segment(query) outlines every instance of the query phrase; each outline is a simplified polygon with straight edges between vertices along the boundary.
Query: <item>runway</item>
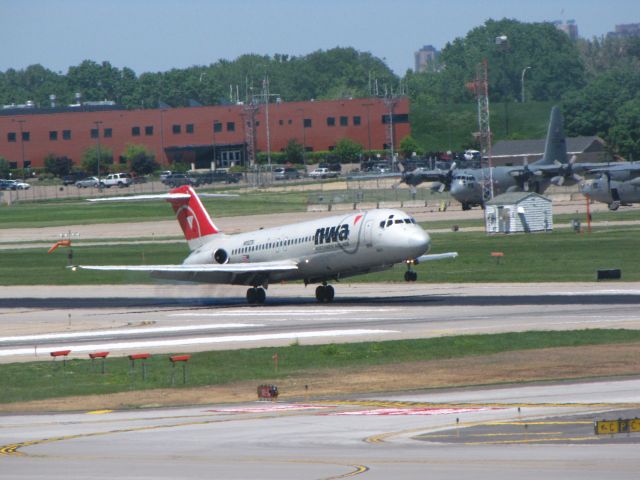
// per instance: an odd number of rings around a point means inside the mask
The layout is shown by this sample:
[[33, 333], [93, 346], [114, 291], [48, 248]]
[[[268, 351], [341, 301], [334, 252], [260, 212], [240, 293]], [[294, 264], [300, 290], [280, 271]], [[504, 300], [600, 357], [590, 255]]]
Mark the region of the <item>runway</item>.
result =
[[564, 330], [586, 328], [640, 328], [640, 319], [637, 314], [640, 297], [640, 283], [528, 284], [456, 284], [446, 285], [412, 284], [410, 289], [399, 284], [337, 284], [337, 298], [331, 305], [317, 304], [313, 298], [313, 289], [298, 285], [275, 285], [270, 288], [267, 304], [259, 307], [245, 305], [243, 288], [208, 289], [204, 286], [144, 285], [82, 287], [6, 287], [0, 295], [0, 362], [27, 361], [47, 357], [50, 351], [71, 349], [71, 356], [85, 357], [92, 351], [111, 350], [113, 355], [127, 355], [141, 349], [152, 353], [193, 351], [287, 345], [295, 342], [309, 344], [433, 337], [458, 334], [537, 330]]
[[88, 412], [52, 415], [4, 416], [0, 430], [0, 479], [102, 479], [119, 478], [328, 479], [349, 478], [384, 479], [514, 479], [595, 479], [608, 478], [614, 468], [616, 478], [626, 479], [637, 478], [640, 459], [637, 454], [639, 435], [595, 436], [593, 420], [640, 413], [640, 380], [574, 383], [437, 391], [294, 403], [253, 402], [245, 404], [200, 406], [187, 408]]
[[[0, 427], [0, 479], [86, 479], [134, 478], [315, 479], [363, 478], [512, 479], [566, 478], [597, 479], [608, 477], [614, 465], [616, 478], [636, 478], [640, 462], [637, 452], [639, 435], [595, 436], [593, 420], [640, 416], [640, 379], [422, 391], [280, 402], [257, 402], [176, 408], [27, 415], [3, 415]], [[640, 283], [522, 284], [481, 285], [381, 284], [339, 284], [337, 301], [330, 305], [317, 305], [310, 290], [298, 285], [273, 285], [266, 305], [252, 308], [244, 304], [244, 289], [212, 290], [204, 286], [146, 285], [83, 287], [9, 287], [0, 291], [0, 362], [48, 358], [48, 350], [67, 349], [82, 359], [92, 350], [112, 349], [112, 355], [126, 355], [141, 349], [152, 352], [176, 352], [278, 345], [431, 337], [469, 333], [590, 328], [639, 328]]]

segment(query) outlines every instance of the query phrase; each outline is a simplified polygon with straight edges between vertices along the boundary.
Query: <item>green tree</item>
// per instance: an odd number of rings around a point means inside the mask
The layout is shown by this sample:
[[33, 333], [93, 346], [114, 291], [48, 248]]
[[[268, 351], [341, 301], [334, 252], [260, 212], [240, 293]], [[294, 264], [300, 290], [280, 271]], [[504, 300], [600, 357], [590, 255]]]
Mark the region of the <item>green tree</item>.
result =
[[[441, 54], [440, 61], [444, 66], [441, 74], [444, 84], [452, 86], [450, 94], [454, 101], [462, 101], [470, 98], [464, 84], [474, 79], [477, 64], [487, 58], [489, 75], [489, 91], [492, 100], [515, 99], [520, 98], [522, 70], [526, 67], [532, 67], [527, 76], [526, 88], [530, 99], [541, 100], [558, 99], [569, 90], [580, 88], [585, 82], [584, 68], [577, 47], [564, 32], [560, 31], [549, 23], [522, 23], [515, 20], [504, 19], [500, 20], [487, 20], [484, 25], [473, 29], [463, 39], [459, 38], [446, 45]], [[506, 37], [506, 41], [499, 45], [496, 44], [496, 37]]]
[[568, 135], [597, 135], [607, 139], [609, 130], [613, 127], [617, 120], [617, 111], [627, 102], [633, 99], [640, 90], [640, 72], [632, 68], [622, 67], [607, 71], [597, 77], [581, 90], [576, 92], [572, 92], [565, 96], [564, 106], [566, 131]]
[[291, 139], [287, 144], [284, 151], [285, 157], [285, 161], [291, 163], [303, 163], [304, 153], [303, 145], [299, 143], [296, 139]]
[[415, 139], [410, 135], [404, 137], [400, 142], [400, 149], [399, 149], [401, 153], [404, 158], [410, 158], [414, 152], [418, 155], [422, 155], [424, 153], [419, 146]]
[[100, 147], [100, 155], [98, 155], [98, 150], [97, 146], [92, 146], [83, 152], [82, 157], [81, 164], [84, 170], [92, 175], [98, 175], [98, 159], [99, 157], [100, 176], [109, 171], [109, 167], [113, 164], [113, 155], [111, 150], [105, 147]]
[[1, 178], [5, 179], [9, 177], [10, 167], [9, 163], [5, 158], [1, 157], [0, 158], [0, 178]]
[[54, 154], [50, 154], [46, 156], [44, 161], [45, 171], [54, 175], [58, 177], [62, 177], [69, 174], [71, 172], [73, 165], [73, 160], [68, 157], [64, 156], [57, 156]]
[[613, 125], [609, 131], [608, 137], [614, 150], [630, 160], [640, 159], [640, 97], [636, 96], [635, 98], [627, 102], [618, 110], [616, 115], [617, 119], [615, 125]]
[[144, 175], [149, 174], [160, 168], [159, 164], [155, 159], [155, 155], [142, 145], [128, 144], [123, 155], [127, 162], [128, 162], [130, 171], [134, 172], [139, 175]]
[[359, 162], [361, 156], [363, 152], [363, 146], [355, 142], [348, 138], [343, 138], [336, 143], [336, 147], [333, 153], [334, 153], [340, 163], [354, 163]]

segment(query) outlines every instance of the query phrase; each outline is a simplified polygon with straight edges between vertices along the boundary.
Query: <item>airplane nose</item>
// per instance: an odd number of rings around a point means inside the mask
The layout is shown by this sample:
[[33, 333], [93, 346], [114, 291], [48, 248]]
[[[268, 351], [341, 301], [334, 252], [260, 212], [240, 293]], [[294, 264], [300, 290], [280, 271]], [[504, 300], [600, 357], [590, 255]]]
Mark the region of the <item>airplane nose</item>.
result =
[[420, 229], [416, 229], [406, 236], [407, 247], [413, 251], [420, 252], [415, 255], [417, 256], [421, 255], [430, 250], [431, 240], [429, 235], [424, 230]]

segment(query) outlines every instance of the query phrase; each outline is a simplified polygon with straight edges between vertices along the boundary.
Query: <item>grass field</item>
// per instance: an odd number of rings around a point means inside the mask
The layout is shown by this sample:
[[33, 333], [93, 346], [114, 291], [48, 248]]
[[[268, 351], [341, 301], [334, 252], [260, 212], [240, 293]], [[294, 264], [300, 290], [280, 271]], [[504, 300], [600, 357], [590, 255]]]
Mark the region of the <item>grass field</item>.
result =
[[[428, 339], [311, 346], [292, 345], [284, 347], [194, 353], [188, 365], [188, 386], [217, 385], [247, 380], [259, 381], [267, 378], [275, 381], [297, 375], [311, 377], [325, 369], [342, 369], [431, 360], [461, 358], [515, 351], [559, 347], [632, 343], [640, 343], [640, 330], [579, 330], [568, 332], [534, 332], [457, 336]], [[167, 355], [153, 355], [146, 363], [147, 379], [143, 382], [140, 364], [133, 371], [127, 358], [108, 358], [106, 362], [106, 375], [100, 374], [99, 360], [95, 372], [90, 360], [69, 360], [64, 368], [62, 361], [50, 361], [0, 365], [0, 403], [18, 402], [63, 396], [101, 394], [168, 387], [172, 385], [172, 373], [176, 373], [175, 383], [178, 387], [182, 385], [182, 368], [172, 369]], [[275, 373], [272, 358], [276, 350], [279, 356], [279, 369]]]
[[[480, 282], [547, 282], [594, 281], [597, 269], [621, 268], [624, 281], [640, 281], [640, 251], [638, 247], [639, 225], [593, 228], [592, 234], [577, 234], [567, 229], [541, 234], [488, 236], [482, 232], [452, 232], [432, 234], [432, 253], [458, 251], [458, 259], [426, 263], [417, 267], [419, 281], [433, 283]], [[72, 272], [67, 269], [67, 250], [61, 249], [49, 255], [45, 249], [29, 249], [4, 250], [0, 256], [0, 285], [24, 285], [47, 284], [58, 285], [134, 283], [151, 281], [147, 274], [136, 272], [100, 272], [84, 271]], [[76, 246], [73, 250], [75, 264], [156, 264], [180, 263], [189, 252], [185, 243], [158, 244], [154, 243], [140, 244], [133, 243], [119, 246], [101, 245]], [[388, 271], [353, 278], [347, 281], [402, 281], [405, 266], [399, 265]], [[498, 262], [490, 254], [495, 251], [504, 252], [504, 257]]]
[[[91, 203], [83, 201], [47, 201], [15, 204], [10, 207], [0, 205], [0, 228], [28, 228], [80, 224], [113, 223], [137, 221], [167, 220], [172, 218], [171, 207], [165, 202], [107, 203]], [[212, 216], [221, 217], [302, 211], [306, 210], [307, 192], [280, 192], [276, 193], [253, 193], [241, 194], [237, 197], [208, 199], [203, 197], [203, 203]]]

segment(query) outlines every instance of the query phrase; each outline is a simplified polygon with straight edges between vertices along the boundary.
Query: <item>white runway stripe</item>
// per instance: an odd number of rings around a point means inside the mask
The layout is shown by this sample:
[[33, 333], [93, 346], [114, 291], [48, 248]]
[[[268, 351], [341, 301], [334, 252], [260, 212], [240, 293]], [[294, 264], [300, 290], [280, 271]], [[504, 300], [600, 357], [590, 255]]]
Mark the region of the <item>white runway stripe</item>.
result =
[[235, 329], [255, 327], [263, 327], [263, 324], [226, 323], [228, 324], [212, 324], [187, 326], [140, 328], [134, 327], [127, 329], [120, 329], [72, 332], [6, 337], [0, 337], [0, 343], [30, 341], [40, 341], [69, 339], [111, 336], [126, 336], [150, 333], [171, 333], [190, 332], [202, 330], [221, 329]]
[[[351, 329], [350, 330], [327, 330], [304, 332], [290, 332], [270, 334], [222, 336], [216, 337], [206, 337], [164, 340], [135, 341], [85, 345], [63, 345], [52, 347], [38, 346], [37, 350], [40, 355], [47, 355], [52, 351], [71, 350], [73, 354], [100, 351], [146, 349], [168, 347], [181, 347], [199, 345], [246, 342], [270, 340], [296, 340], [312, 338], [370, 335], [378, 335], [398, 332], [390, 330]], [[0, 350], [0, 357], [5, 356], [33, 355], [35, 347]]]
[[316, 316], [337, 316], [358, 313], [376, 313], [396, 311], [398, 309], [380, 308], [373, 309], [320, 309], [298, 310], [256, 310], [258, 309], [251, 310], [215, 312], [199, 313], [201, 312], [192, 312], [169, 314], [168, 317], [229, 317], [233, 316], [252, 317], [258, 317], [262, 316], [266, 317], [279, 316], [307, 316], [311, 315]]

